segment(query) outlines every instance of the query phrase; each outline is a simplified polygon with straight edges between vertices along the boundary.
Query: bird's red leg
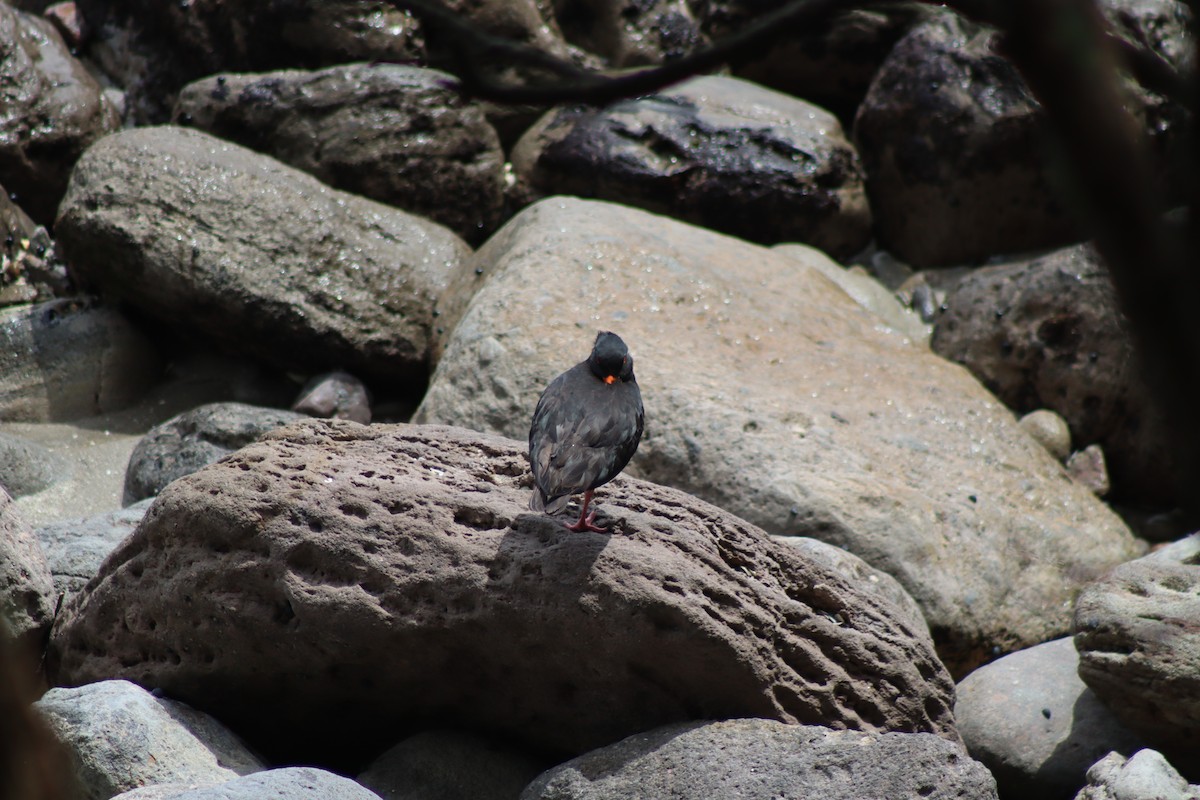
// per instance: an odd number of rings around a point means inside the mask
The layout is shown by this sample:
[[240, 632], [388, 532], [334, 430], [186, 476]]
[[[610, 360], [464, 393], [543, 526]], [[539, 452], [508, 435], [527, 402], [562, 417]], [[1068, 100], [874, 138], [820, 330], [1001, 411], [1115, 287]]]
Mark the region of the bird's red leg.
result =
[[590, 489], [584, 493], [584, 496], [580, 516], [577, 522], [572, 525], [566, 525], [566, 529], [576, 532], [590, 531], [603, 533], [607, 532], [607, 528], [594, 524], [595, 514], [594, 509], [589, 515], [587, 512], [594, 491]]

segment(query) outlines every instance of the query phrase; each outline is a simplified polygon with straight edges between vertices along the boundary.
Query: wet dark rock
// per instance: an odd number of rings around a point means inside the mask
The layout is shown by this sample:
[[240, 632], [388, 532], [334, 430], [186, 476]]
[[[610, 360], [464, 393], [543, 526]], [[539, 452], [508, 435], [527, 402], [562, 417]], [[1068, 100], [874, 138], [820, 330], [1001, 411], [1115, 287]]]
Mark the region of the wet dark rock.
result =
[[607, 0], [554, 0], [555, 17], [568, 41], [602, 57], [614, 68], [655, 65], [686, 55], [709, 40], [701, 30], [692, 5], [682, 0], [639, 0], [635, 2], [611, 2]]
[[[795, 28], [786, 35], [776, 36], [762, 48], [734, 59], [730, 65], [734, 75], [804, 99], [828, 109], [849, 124], [879, 67], [900, 37], [914, 24], [927, 15], [924, 8], [915, 4], [879, 4], [871, 8], [856, 8], [833, 14], [831, 18], [807, 29]], [[703, 30], [717, 41], [733, 34], [776, 6], [750, 0], [715, 0], [703, 4]]]
[[268, 3], [219, 0], [194, 0], [185, 3], [148, 0], [78, 0], [77, 6], [92, 34], [88, 54], [127, 92], [127, 118], [139, 125], [163, 123], [168, 119], [180, 88], [196, 79], [221, 72], [248, 72], [287, 68], [314, 68], [356, 61], [416, 62], [425, 51], [419, 25], [411, 15], [394, 7], [366, 0], [286, 0]]
[[916, 266], [939, 266], [978, 261], [998, 253], [1023, 251], [1067, 243], [1078, 236], [1074, 224], [1051, 188], [1043, 155], [1043, 114], [1013, 65], [997, 53], [996, 33], [946, 12], [912, 29], [895, 46], [879, 70], [857, 114], [853, 132], [866, 172], [876, 231], [882, 245]]
[[283, 71], [260, 74], [223, 74], [206, 77], [183, 88], [172, 119], [254, 149], [316, 176], [330, 186], [377, 200], [442, 223], [470, 241], [479, 242], [499, 224], [503, 203], [503, 155], [497, 135], [478, 106], [451, 88], [452, 76], [433, 70], [388, 64], [352, 64], [313, 72]]
[[211, 463], [258, 439], [264, 434], [290, 422], [303, 418], [302, 414], [287, 410], [259, 407], [233, 402], [225, 402], [204, 405], [179, 415], [153, 428], [138, 443], [131, 454], [125, 477], [123, 504], [130, 505], [138, 501], [156, 496], [170, 483]]
[[1035, 259], [982, 268], [963, 278], [949, 295], [936, 322], [931, 342], [934, 351], [965, 366], [1017, 414], [1046, 407], [1066, 419], [1076, 449], [1099, 443], [1105, 454], [1115, 500], [1159, 504], [1174, 500], [1174, 475], [1167, 431], [1146, 390], [1128, 326], [1107, 271], [1092, 246], [1079, 246], [1056, 251]]
[[870, 218], [858, 158], [832, 114], [807, 103], [738, 79], [708, 76], [695, 79], [644, 98], [619, 102], [602, 110], [566, 106], [550, 112], [525, 134], [512, 153], [513, 168], [531, 200], [544, 195], [566, 194], [618, 201], [763, 243], [804, 242], [842, 259], [862, 248], [870, 237]]
[[36, 222], [49, 224], [63, 195], [74, 163], [91, 143], [120, 126], [118, 115], [98, 84], [78, 60], [74, 58], [50, 21], [18, 11], [0, 2], [0, 83], [4, 88], [0, 111], [0, 183]]

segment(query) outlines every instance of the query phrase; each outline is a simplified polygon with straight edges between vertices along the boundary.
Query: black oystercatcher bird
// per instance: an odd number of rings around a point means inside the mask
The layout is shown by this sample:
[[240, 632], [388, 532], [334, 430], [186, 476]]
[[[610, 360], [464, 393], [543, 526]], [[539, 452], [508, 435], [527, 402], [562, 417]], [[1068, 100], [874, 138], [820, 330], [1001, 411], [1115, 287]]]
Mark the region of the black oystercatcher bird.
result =
[[542, 393], [533, 416], [529, 437], [529, 459], [536, 486], [529, 505], [531, 510], [556, 514], [564, 508], [572, 495], [583, 492], [584, 496], [578, 522], [567, 526], [569, 530], [605, 532], [605, 528], [595, 524], [595, 511], [588, 512], [594, 489], [608, 482], [621, 472], [637, 449], [643, 432], [644, 414], [640, 392], [633, 371], [633, 359], [621, 337], [606, 331], [598, 333], [590, 357], [553, 379]]

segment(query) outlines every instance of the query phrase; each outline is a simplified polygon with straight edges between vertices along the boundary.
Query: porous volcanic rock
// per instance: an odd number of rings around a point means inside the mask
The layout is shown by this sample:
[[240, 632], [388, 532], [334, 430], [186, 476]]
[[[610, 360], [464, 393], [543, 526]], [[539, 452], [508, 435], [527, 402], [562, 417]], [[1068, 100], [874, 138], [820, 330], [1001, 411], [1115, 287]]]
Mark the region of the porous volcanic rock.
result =
[[1200, 674], [1194, 666], [1200, 662], [1200, 534], [1193, 534], [1139, 559], [1122, 564], [1081, 592], [1074, 615], [1075, 643], [1080, 655], [1079, 675], [1122, 722], [1154, 743], [1185, 772], [1200, 771]]
[[1081, 449], [1096, 442], [1102, 446], [1113, 481], [1115, 499], [1152, 504], [1172, 501], [1174, 493], [1170, 435], [1147, 390], [1129, 328], [1106, 267], [1091, 244], [1059, 249], [1035, 258], [981, 268], [963, 277], [945, 299], [935, 324], [931, 345], [935, 352], [964, 365], [1007, 405], [1021, 414], [1045, 407], [1065, 418], [1075, 447]]
[[495, 235], [455, 279], [441, 307], [445, 348], [416, 419], [525, 438], [539, 392], [557, 373], [584, 359], [597, 329], [614, 329], [630, 344], [646, 408], [647, 432], [631, 465], [637, 476], [685, 489], [775, 534], [809, 536], [842, 547], [896, 578], [921, 606], [943, 659], [954, 673], [964, 673], [983, 660], [1068, 633], [1071, 601], [1083, 583], [1142, 551], [1120, 520], [1087, 490], [1071, 481], [1053, 459], [970, 374], [888, 327], [803, 261], [825, 257], [815, 251], [780, 253], [634, 209], [592, 201], [554, 197], [524, 211]]
[[55, 227], [64, 255], [77, 279], [136, 307], [173, 328], [281, 369], [309, 373], [341, 368], [393, 385], [425, 379], [434, 304], [454, 266], [470, 251], [460, 238], [440, 226], [387, 206], [329, 188], [311, 176], [258, 153], [195, 130], [166, 126], [128, 130], [101, 140], [79, 160]]
[[53, 633], [49, 663], [58, 684], [73, 685], [108, 677], [125, 677], [203, 708], [256, 743], [288, 758], [378, 747], [432, 723], [505, 735], [531, 745], [573, 755], [671, 721], [747, 715], [867, 730], [926, 731], [956, 738], [950, 713], [953, 685], [930, 646], [895, 607], [733, 516], [674, 489], [622, 478], [607, 488], [601, 507], [611, 534], [572, 533], [558, 520], [526, 510], [532, 483], [522, 442], [442, 426], [362, 425], [338, 420], [306, 420], [291, 425], [166, 488], [135, 533], [106, 561], [97, 579], [66, 603]]

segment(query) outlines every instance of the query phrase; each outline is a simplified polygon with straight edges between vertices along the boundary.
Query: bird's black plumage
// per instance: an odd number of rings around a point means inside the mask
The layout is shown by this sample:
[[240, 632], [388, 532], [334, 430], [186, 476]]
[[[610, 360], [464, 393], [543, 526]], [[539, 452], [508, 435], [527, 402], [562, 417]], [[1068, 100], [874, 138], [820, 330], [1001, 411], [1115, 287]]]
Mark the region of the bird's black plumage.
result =
[[584, 504], [576, 530], [599, 530], [586, 515], [592, 490], [612, 480], [626, 465], [638, 447], [644, 427], [644, 413], [640, 392], [633, 371], [633, 359], [621, 338], [612, 332], [602, 332], [597, 335], [590, 357], [553, 379], [542, 393], [533, 416], [529, 437], [529, 459], [536, 485], [530, 504], [531, 510], [557, 513], [564, 508], [572, 495], [585, 492]]

